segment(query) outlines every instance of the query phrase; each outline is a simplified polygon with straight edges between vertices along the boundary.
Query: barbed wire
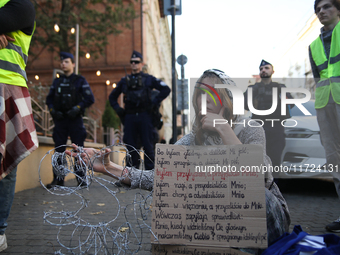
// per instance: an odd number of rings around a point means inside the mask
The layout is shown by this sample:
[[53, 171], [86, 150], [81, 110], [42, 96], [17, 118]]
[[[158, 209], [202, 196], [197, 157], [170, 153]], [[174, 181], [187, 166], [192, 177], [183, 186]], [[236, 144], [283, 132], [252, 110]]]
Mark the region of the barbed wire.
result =
[[[58, 210], [49, 210], [44, 212], [44, 221], [59, 228], [57, 235], [57, 240], [62, 249], [55, 251], [55, 254], [61, 255], [66, 253], [71, 254], [135, 254], [139, 252], [144, 245], [151, 249], [150, 240], [150, 234], [155, 236], [151, 230], [152, 191], [147, 191], [140, 189], [136, 192], [133, 200], [123, 204], [116, 195], [127, 192], [131, 188], [120, 182], [129, 175], [128, 171], [123, 171], [121, 176], [114, 176], [117, 180], [102, 175], [94, 174], [93, 165], [95, 160], [101, 159], [105, 170], [109, 173], [105, 167], [103, 155], [108, 153], [124, 153], [123, 165], [125, 170], [131, 161], [131, 153], [136, 151], [139, 155], [142, 151], [122, 143], [109, 146], [96, 152], [94, 156], [90, 157], [86, 152], [83, 147], [78, 147], [76, 150], [71, 146], [72, 157], [61, 150], [70, 149], [70, 146], [64, 145], [55, 148], [47, 152], [40, 162], [39, 169], [39, 176], [40, 184], [51, 194], [57, 196], [75, 196], [71, 203], [62, 203], [62, 209]], [[78, 180], [79, 185], [71, 187], [57, 185], [49, 189], [42, 182], [41, 174], [42, 162], [51, 159], [52, 168], [57, 179], [65, 179], [66, 175], [74, 175]], [[91, 207], [91, 200], [88, 196], [104, 197], [97, 193], [97, 189], [101, 189], [104, 192], [108, 192], [113, 199], [110, 203], [110, 207], [109, 214], [103, 218], [102, 212], [98, 212], [90, 214], [82, 213], [86, 208]], [[144, 160], [140, 159], [141, 166], [144, 166]], [[91, 191], [91, 186], [96, 188]], [[105, 149], [112, 150], [109, 152]], [[145, 153], [143, 157], [147, 157]]]

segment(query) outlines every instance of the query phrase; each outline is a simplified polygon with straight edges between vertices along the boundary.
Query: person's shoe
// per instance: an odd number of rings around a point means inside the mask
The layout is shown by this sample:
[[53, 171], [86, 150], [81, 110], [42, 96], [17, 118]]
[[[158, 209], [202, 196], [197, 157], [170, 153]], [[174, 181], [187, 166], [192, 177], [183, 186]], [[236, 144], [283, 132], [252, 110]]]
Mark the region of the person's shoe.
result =
[[120, 181], [116, 181], [115, 183], [114, 181], [114, 185], [118, 187], [122, 187], [122, 185]]
[[6, 249], [7, 248], [7, 244], [6, 235], [4, 234], [2, 235], [0, 235], [0, 252]]
[[340, 216], [338, 219], [327, 225], [326, 226], [325, 228], [327, 228], [325, 229], [331, 232], [340, 232]]
[[62, 180], [54, 179], [51, 183], [46, 185], [46, 188], [49, 189], [53, 188], [58, 185], [59, 186], [64, 186], [64, 180]]
[[78, 186], [84, 187], [88, 187], [87, 186], [86, 180], [84, 180], [80, 178], [77, 177], [77, 180]]

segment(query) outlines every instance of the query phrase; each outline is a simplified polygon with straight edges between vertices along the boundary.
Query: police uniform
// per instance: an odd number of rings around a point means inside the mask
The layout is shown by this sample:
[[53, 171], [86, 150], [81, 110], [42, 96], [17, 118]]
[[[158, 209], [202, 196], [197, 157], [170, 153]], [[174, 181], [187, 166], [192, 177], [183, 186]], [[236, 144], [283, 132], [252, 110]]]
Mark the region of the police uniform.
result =
[[[134, 166], [138, 168], [140, 163], [138, 153], [132, 149], [138, 147], [138, 138], [141, 141], [146, 155], [144, 158], [145, 162], [145, 169], [149, 170], [154, 168], [154, 151], [152, 139], [154, 127], [152, 123], [152, 119], [151, 112], [170, 94], [170, 88], [162, 81], [151, 75], [140, 72], [140, 73], [128, 75], [120, 80], [115, 89], [111, 93], [109, 97], [110, 104], [120, 117], [124, 127], [124, 135], [123, 140], [130, 151], [132, 161], [130, 165]], [[122, 92], [124, 96], [125, 109], [121, 108], [117, 102], [118, 98]], [[151, 91], [154, 89], [158, 90], [159, 94], [151, 101]], [[131, 58], [138, 57], [142, 59], [141, 54], [135, 51], [134, 51]]]
[[[53, 132], [53, 138], [57, 152], [65, 152], [65, 146], [61, 146], [67, 143], [68, 136], [70, 136], [72, 142], [79, 146], [84, 146], [84, 142], [86, 137], [86, 130], [83, 124], [82, 116], [86, 108], [90, 106], [94, 103], [94, 96], [88, 83], [83, 76], [72, 73], [69, 77], [62, 75], [54, 80], [46, 99], [46, 103], [52, 115], [55, 126]], [[73, 58], [73, 54], [62, 52], [60, 54], [61, 60], [65, 58]]]
[[[282, 153], [285, 146], [285, 137], [284, 128], [281, 124], [281, 121], [285, 119], [290, 118], [290, 106], [287, 106], [286, 115], [281, 115], [281, 89], [286, 87], [285, 85], [275, 82], [271, 81], [268, 85], [261, 82], [249, 86], [248, 88], [252, 88], [253, 94], [253, 105], [255, 109], [260, 110], [267, 110], [271, 108], [273, 103], [272, 100], [272, 94], [273, 88], [277, 88], [277, 108], [272, 114], [268, 115], [260, 115], [252, 114], [252, 119], [262, 120], [265, 133], [266, 137], [266, 148], [267, 154], [270, 158], [273, 166], [280, 166], [282, 159]], [[248, 102], [248, 90], [244, 93], [245, 105], [245, 109], [249, 110], [247, 102]], [[266, 61], [262, 60], [260, 67], [266, 65], [271, 64]], [[287, 92], [287, 98], [292, 98], [291, 94]], [[266, 119], [274, 119], [277, 121], [266, 121]]]

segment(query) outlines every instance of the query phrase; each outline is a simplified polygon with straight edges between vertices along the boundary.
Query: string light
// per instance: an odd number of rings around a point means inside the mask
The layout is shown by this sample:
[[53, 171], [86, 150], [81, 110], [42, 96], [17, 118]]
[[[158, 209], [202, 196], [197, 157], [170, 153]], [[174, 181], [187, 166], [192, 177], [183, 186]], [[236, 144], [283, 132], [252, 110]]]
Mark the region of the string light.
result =
[[99, 69], [96, 73], [97, 76], [100, 76], [101, 75], [101, 71]]
[[112, 86], [112, 88], [116, 88], [116, 83], [113, 83]]
[[35, 79], [38, 80], [39, 80], [39, 76], [37, 75], [35, 75]]
[[61, 31], [60, 30], [60, 29], [58, 25], [59, 24], [55, 24], [54, 26], [54, 30], [57, 32]]
[[90, 58], [90, 53], [86, 53], [85, 57], [88, 59]]
[[106, 85], [110, 85], [110, 80], [107, 80], [106, 83]]

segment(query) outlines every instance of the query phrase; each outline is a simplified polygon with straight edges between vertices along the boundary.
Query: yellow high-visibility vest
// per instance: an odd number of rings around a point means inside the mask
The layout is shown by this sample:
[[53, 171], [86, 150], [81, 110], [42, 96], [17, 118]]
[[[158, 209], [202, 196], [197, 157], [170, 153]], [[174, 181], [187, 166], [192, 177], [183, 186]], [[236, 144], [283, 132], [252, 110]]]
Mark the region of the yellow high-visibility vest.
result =
[[310, 46], [312, 57], [316, 65], [320, 75], [320, 80], [316, 83], [315, 100], [315, 108], [318, 109], [322, 108], [326, 106], [329, 100], [330, 92], [334, 100], [338, 104], [340, 104], [340, 21], [334, 28], [332, 32], [331, 45], [330, 49], [329, 58], [327, 59], [322, 41], [320, 37], [313, 41]]
[[[9, 42], [6, 48], [0, 50], [0, 83], [20, 86], [27, 87], [26, 80], [27, 82], [27, 77], [25, 69], [27, 63], [29, 47], [32, 38], [33, 32], [32, 35], [28, 35], [19, 30], [5, 34], [15, 39], [15, 42]], [[0, 0], [0, 8], [1, 8], [10, 0]]]

